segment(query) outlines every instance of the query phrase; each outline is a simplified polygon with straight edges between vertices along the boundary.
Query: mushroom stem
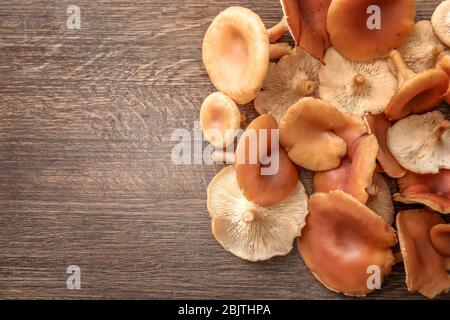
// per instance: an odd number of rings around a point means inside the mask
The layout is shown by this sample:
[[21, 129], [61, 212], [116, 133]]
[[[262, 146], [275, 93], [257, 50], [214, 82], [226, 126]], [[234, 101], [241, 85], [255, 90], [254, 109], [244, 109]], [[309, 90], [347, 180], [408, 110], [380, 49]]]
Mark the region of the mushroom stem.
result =
[[270, 44], [269, 49], [269, 60], [272, 61], [278, 60], [284, 56], [290, 53], [291, 49], [292, 49], [288, 43], [277, 43], [275, 44]]
[[220, 162], [233, 164], [235, 161], [235, 157], [234, 153], [230, 152], [218, 151], [217, 150], [212, 152], [211, 157], [214, 162]]
[[440, 139], [444, 132], [449, 128], [450, 128], [450, 121], [448, 120], [444, 120], [440, 125], [435, 128], [434, 132], [434, 136], [438, 139]]
[[354, 80], [353, 78], [354, 84], [355, 86], [359, 86], [363, 84], [364, 84], [365, 80], [364, 76], [361, 74], [359, 73], [355, 75]]
[[399, 83], [399, 87], [403, 86], [405, 82], [412, 78], [415, 74], [414, 72], [409, 69], [403, 57], [400, 52], [396, 50], [392, 50], [389, 56], [390, 60], [394, 64], [395, 68], [395, 72], [397, 76]]
[[252, 209], [249, 209], [243, 213], [242, 216], [242, 221], [248, 224], [252, 223], [255, 219], [257, 215], [256, 211]]
[[303, 96], [308, 96], [312, 94], [316, 89], [316, 84], [314, 81], [308, 80], [302, 80], [297, 83], [295, 87], [295, 91], [300, 95]]
[[373, 183], [370, 187], [366, 188], [366, 192], [367, 192], [369, 196], [374, 197], [378, 195], [379, 190], [378, 186], [374, 185]]
[[270, 43], [274, 43], [278, 41], [284, 34], [288, 32], [288, 30], [289, 30], [286, 22], [284, 18], [274, 26], [271, 28], [266, 31], [268, 31]]

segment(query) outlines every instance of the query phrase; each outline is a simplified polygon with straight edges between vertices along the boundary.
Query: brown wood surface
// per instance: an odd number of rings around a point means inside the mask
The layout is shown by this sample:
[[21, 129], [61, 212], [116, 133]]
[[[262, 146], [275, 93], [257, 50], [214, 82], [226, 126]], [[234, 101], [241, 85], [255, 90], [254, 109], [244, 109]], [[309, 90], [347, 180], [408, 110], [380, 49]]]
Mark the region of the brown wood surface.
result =
[[[287, 256], [256, 264], [245, 262], [224, 251], [210, 233], [210, 223], [206, 209], [206, 186], [221, 166], [192, 165], [176, 166], [170, 160], [172, 130], [179, 128], [192, 129], [203, 99], [213, 90], [201, 63], [201, 40], [210, 22], [219, 11], [231, 5], [243, 5], [256, 11], [269, 27], [280, 19], [281, 11], [277, 1], [161, 0], [132, 1], [128, 0], [2, 0], [0, 7], [0, 298], [284, 298], [339, 299], [344, 298], [329, 291], [317, 282], [301, 261], [296, 250]], [[397, 265], [381, 291], [372, 294], [367, 298], [404, 299], [421, 297], [406, 291], [403, 267]], [[66, 30], [66, 9], [69, 4], [81, 6], [82, 30]], [[66, 268], [73, 263], [81, 267], [82, 290], [68, 290]], [[417, 2], [417, 19], [429, 18], [439, 0]], [[255, 113], [245, 106], [242, 111], [251, 118]], [[310, 189], [310, 180], [304, 180]]]

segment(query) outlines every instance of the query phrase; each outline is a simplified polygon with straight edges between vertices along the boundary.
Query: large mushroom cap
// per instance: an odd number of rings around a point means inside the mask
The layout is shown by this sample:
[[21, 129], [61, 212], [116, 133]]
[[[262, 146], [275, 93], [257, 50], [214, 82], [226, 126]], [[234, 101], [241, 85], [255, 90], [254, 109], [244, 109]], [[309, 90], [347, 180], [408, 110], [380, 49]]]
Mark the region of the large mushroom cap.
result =
[[388, 146], [392, 154], [403, 167], [410, 171], [423, 174], [430, 173], [438, 173], [440, 169], [450, 169], [450, 121], [446, 120], [442, 113], [438, 111], [434, 111], [421, 115], [412, 115], [399, 121], [392, 127], [388, 130], [387, 137]]
[[351, 62], [340, 55], [334, 48], [329, 48], [325, 56], [325, 65], [321, 67], [319, 74], [320, 80], [320, 87], [319, 92], [321, 98], [335, 106], [342, 112], [349, 112], [358, 116], [363, 116], [367, 113], [377, 114], [383, 112], [398, 87], [398, 82], [396, 78], [392, 73], [387, 62], [383, 60], [378, 60], [371, 63], [363, 63]]
[[[267, 114], [264, 114], [252, 121], [239, 141], [236, 151], [236, 157], [235, 167], [238, 183], [245, 197], [250, 201], [264, 207], [276, 205], [288, 197], [292, 192], [297, 184], [298, 176], [298, 171], [295, 165], [291, 162], [283, 148], [279, 146], [278, 135], [278, 126], [274, 118]], [[262, 173], [267, 167], [272, 167], [276, 172]], [[272, 147], [276, 147], [275, 151]], [[270, 163], [266, 162], [270, 159]]]
[[430, 238], [433, 245], [436, 250], [442, 255], [446, 257], [450, 257], [450, 224], [440, 224], [433, 226], [430, 232]]
[[382, 279], [389, 274], [394, 261], [394, 257], [391, 249], [396, 243], [396, 238], [394, 230], [384, 222], [381, 217], [351, 196], [341, 191], [335, 191], [328, 194], [319, 193], [312, 196], [309, 201], [309, 212], [306, 223], [298, 242], [299, 251], [305, 263], [319, 281], [331, 290], [354, 296], [363, 296], [372, 291], [367, 284], [369, 266], [376, 266], [380, 268]]
[[[353, 0], [333, 0], [329, 8], [328, 15], [327, 28], [330, 35], [330, 39], [332, 44], [340, 54], [350, 60], [362, 62], [368, 62], [377, 58], [382, 58], [392, 49], [401, 46], [409, 37], [414, 32], [415, 0], [361, 0], [357, 1]], [[370, 14], [367, 13], [368, 7], [374, 5], [380, 7], [381, 21], [381, 29], [369, 29], [368, 25], [368, 21]]]
[[404, 203], [420, 203], [425, 205], [434, 210], [444, 214], [450, 214], [450, 170], [442, 170], [437, 174], [426, 174], [422, 175], [410, 172], [409, 172], [403, 177], [398, 180], [399, 191], [400, 192], [394, 195], [394, 200]]
[[204, 38], [202, 52], [204, 65], [211, 80], [217, 90], [224, 93], [240, 104], [245, 104], [253, 100], [258, 92], [267, 73], [269, 61], [269, 38], [265, 27], [258, 15], [248, 9], [240, 7], [230, 7], [219, 14], [213, 21], [208, 29]]
[[288, 153], [290, 159], [298, 165], [310, 170], [319, 171], [332, 169], [338, 167], [342, 157], [346, 154], [347, 148], [345, 141], [341, 138], [334, 134], [332, 130], [345, 126], [346, 122], [344, 116], [334, 107], [328, 103], [318, 99], [312, 98], [303, 98], [290, 107], [280, 122], [280, 139], [281, 143]]
[[207, 140], [213, 145], [217, 147], [226, 147], [232, 143], [237, 134], [241, 121], [241, 115], [238, 108], [232, 99], [220, 92], [216, 92], [209, 95], [203, 102], [200, 112], [200, 124], [203, 132]]
[[437, 36], [446, 46], [450, 46], [450, 21], [449, 17], [450, 7], [450, 1], [446, 0], [448, 1], [443, 1], [438, 5], [433, 14], [431, 20], [434, 31]]
[[375, 212], [383, 218], [387, 224], [392, 225], [394, 221], [394, 216], [395, 212], [392, 197], [389, 186], [386, 180], [381, 173], [375, 173], [373, 177], [372, 188], [373, 193], [370, 196], [366, 204], [369, 208]]
[[417, 291], [428, 298], [432, 298], [441, 293], [449, 291], [450, 285], [450, 276], [447, 274], [445, 260], [436, 250], [433, 246], [430, 240], [430, 231], [433, 226], [444, 223], [443, 219], [436, 213], [425, 210], [410, 210], [401, 212], [397, 215], [396, 222], [401, 251], [403, 256], [405, 266], [407, 287], [409, 291], [413, 292]]
[[281, 117], [285, 114], [286, 110], [301, 98], [309, 96], [318, 96], [318, 75], [320, 63], [306, 52], [298, 47], [292, 50], [290, 54], [285, 56], [277, 63], [270, 63], [268, 73], [263, 83], [262, 90], [258, 94], [255, 100], [255, 108], [260, 114], [269, 113], [279, 122]]
[[245, 198], [239, 189], [235, 171], [231, 165], [219, 172], [207, 187], [208, 200], [207, 204], [212, 220], [212, 231], [216, 239], [226, 250], [239, 257], [251, 261], [260, 261], [269, 259], [275, 256], [286, 255], [292, 250], [294, 239], [299, 236], [307, 214], [307, 196], [302, 184], [299, 180], [291, 195], [284, 201], [277, 205], [264, 208], [250, 202]]

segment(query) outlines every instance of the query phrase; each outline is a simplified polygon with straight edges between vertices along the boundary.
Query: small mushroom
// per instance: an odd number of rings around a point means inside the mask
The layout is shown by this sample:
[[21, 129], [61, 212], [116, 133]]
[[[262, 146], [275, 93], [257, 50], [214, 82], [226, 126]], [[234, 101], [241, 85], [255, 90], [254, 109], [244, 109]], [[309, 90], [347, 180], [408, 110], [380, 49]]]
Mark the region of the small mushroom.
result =
[[418, 292], [429, 298], [433, 298], [441, 293], [447, 292], [450, 288], [450, 277], [447, 273], [445, 259], [433, 246], [430, 240], [430, 230], [436, 225], [444, 223], [443, 219], [436, 213], [421, 209], [400, 212], [397, 216], [396, 223], [400, 245], [400, 247], [404, 262], [406, 274], [406, 284], [410, 292]]
[[204, 38], [202, 53], [204, 66], [212, 82], [217, 89], [230, 97], [239, 104], [246, 104], [253, 100], [258, 92], [267, 73], [269, 61], [269, 37], [266, 28], [258, 15], [248, 9], [240, 7], [230, 7], [219, 14], [213, 21], [208, 29]]
[[399, 80], [399, 88], [385, 109], [385, 114], [389, 120], [399, 120], [413, 113], [418, 114], [427, 112], [435, 108], [438, 104], [442, 102], [446, 96], [449, 86], [449, 79], [444, 71], [437, 69], [429, 69], [416, 74], [408, 68], [402, 56], [397, 50], [393, 50], [390, 54], [391, 64]]
[[299, 48], [294, 48], [289, 55], [282, 57], [278, 63], [270, 63], [268, 73], [262, 87], [262, 91], [259, 92], [255, 100], [255, 109], [261, 114], [268, 113], [275, 117], [278, 122], [285, 113], [286, 110], [301, 98], [311, 96], [318, 96], [318, 75], [320, 63], [306, 52]]
[[450, 1], [446, 0], [441, 2], [437, 7], [434, 12], [432, 16], [431, 21], [434, 31], [436, 35], [446, 46], [450, 47], [450, 22], [449, 18], [450, 6]]
[[410, 172], [409, 172], [403, 177], [398, 180], [399, 191], [400, 192], [394, 195], [394, 200], [400, 202], [409, 204], [410, 203], [420, 203], [425, 205], [434, 210], [444, 214], [450, 214], [450, 170], [442, 170], [437, 174], [426, 174], [422, 175]]
[[309, 201], [309, 213], [301, 236], [298, 240], [298, 246], [300, 254], [307, 266], [313, 274], [324, 286], [333, 291], [353, 296], [364, 296], [372, 291], [368, 285], [369, 267], [378, 266], [382, 281], [389, 274], [394, 263], [394, 256], [391, 249], [397, 242], [395, 232], [381, 217], [351, 196], [341, 191], [334, 191], [328, 194], [318, 193], [312, 196]]
[[415, 33], [409, 38], [408, 42], [398, 49], [404, 58], [407, 65], [413, 72], [418, 73], [435, 67], [438, 58], [445, 48], [440, 41], [436, 37], [430, 21], [423, 20], [416, 23], [415, 29]]
[[438, 111], [434, 111], [421, 115], [412, 115], [399, 121], [388, 130], [387, 139], [389, 149], [400, 165], [410, 171], [421, 174], [434, 173], [438, 173], [440, 169], [450, 169], [450, 121], [446, 120], [443, 114]]
[[442, 255], [446, 257], [450, 257], [450, 224], [438, 224], [434, 226], [433, 226], [430, 232], [430, 238], [433, 245], [436, 250]]
[[366, 204], [369, 208], [381, 216], [388, 225], [392, 225], [394, 221], [394, 216], [395, 212], [391, 194], [389, 186], [386, 180], [381, 173], [374, 173], [372, 185], [368, 190], [369, 198]]
[[280, 141], [282, 145], [286, 150], [290, 159], [298, 165], [307, 169], [315, 171], [320, 171], [333, 169], [339, 166], [342, 157], [346, 154], [347, 146], [344, 140], [336, 135], [333, 130], [337, 129], [346, 125], [346, 121], [343, 115], [334, 107], [328, 103], [318, 99], [312, 98], [303, 98], [289, 108], [283, 117], [280, 122]]
[[371, 63], [363, 63], [351, 62], [340, 55], [334, 48], [329, 48], [325, 56], [325, 65], [320, 68], [319, 76], [320, 82], [319, 94], [321, 98], [335, 106], [342, 112], [349, 112], [361, 117], [368, 113], [376, 114], [382, 113], [394, 94], [398, 86], [398, 82], [396, 78], [392, 73], [387, 62], [383, 60], [378, 60]]
[[200, 112], [200, 124], [205, 137], [210, 143], [216, 147], [220, 147], [224, 148], [231, 144], [236, 136], [241, 123], [243, 119], [238, 108], [232, 99], [220, 92], [216, 92], [209, 95], [203, 102]]
[[379, 149], [377, 157], [378, 162], [384, 172], [389, 176], [393, 178], [398, 178], [402, 177], [406, 174], [406, 170], [402, 167], [400, 165], [390, 151], [387, 144], [387, 132], [391, 125], [389, 121], [385, 118], [384, 114], [379, 114], [377, 115], [367, 115], [367, 122], [370, 128], [372, 135], [373, 133], [376, 137], [379, 145]]
[[[331, 43], [341, 55], [350, 60], [361, 62], [368, 62], [378, 58], [383, 58], [391, 49], [399, 47], [406, 42], [414, 30], [415, 4], [415, 0], [361, 0], [357, 1], [351, 0], [333, 0], [329, 8], [327, 20], [327, 26], [330, 37]], [[374, 5], [379, 7], [381, 12], [381, 24], [380, 28], [369, 28], [368, 22], [369, 18], [368, 9]]]
[[278, 205], [264, 208], [249, 201], [242, 195], [237, 182], [236, 173], [233, 166], [228, 166], [216, 175], [209, 185], [207, 191], [207, 205], [212, 221], [212, 231], [215, 238], [226, 250], [239, 257], [253, 262], [267, 260], [275, 256], [287, 255], [293, 249], [293, 240], [300, 235], [301, 230], [305, 223], [305, 219], [308, 212], [307, 207], [307, 197], [302, 183], [298, 181], [291, 195]]
[[[278, 136], [278, 126], [275, 120], [272, 116], [266, 114], [260, 116], [251, 122], [240, 139], [237, 146], [235, 157], [235, 167], [238, 183], [245, 197], [250, 201], [263, 207], [273, 206], [280, 203], [290, 195], [296, 186], [298, 181], [298, 170], [288, 157], [285, 150], [279, 145]], [[274, 172], [263, 173], [263, 169], [269, 169], [272, 168]], [[274, 137], [278, 140], [273, 141]]]

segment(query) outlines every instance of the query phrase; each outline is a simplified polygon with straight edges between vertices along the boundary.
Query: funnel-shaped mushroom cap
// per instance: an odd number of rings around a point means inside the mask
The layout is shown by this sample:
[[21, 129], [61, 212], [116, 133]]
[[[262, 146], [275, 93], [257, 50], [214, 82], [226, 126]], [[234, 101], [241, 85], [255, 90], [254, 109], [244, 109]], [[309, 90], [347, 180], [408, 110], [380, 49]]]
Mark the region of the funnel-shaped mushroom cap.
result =
[[421, 175], [410, 172], [408, 172], [405, 176], [398, 180], [399, 193], [394, 195], [394, 200], [404, 203], [421, 203], [436, 211], [446, 214], [450, 214], [450, 170], [442, 170], [437, 174], [429, 174]]
[[378, 115], [367, 115], [367, 121], [369, 126], [372, 134], [376, 136], [379, 147], [377, 158], [378, 162], [385, 173], [389, 176], [395, 178], [400, 178], [406, 174], [406, 170], [402, 167], [400, 165], [390, 151], [387, 144], [387, 132], [391, 125], [385, 117], [383, 113]]
[[441, 43], [436, 37], [434, 33], [433, 28], [430, 21], [424, 20], [416, 23], [415, 32], [410, 38], [407, 43], [398, 49], [403, 56], [407, 65], [413, 72], [418, 73], [434, 67], [440, 54], [444, 51], [445, 47]]
[[338, 167], [342, 157], [346, 154], [347, 146], [344, 140], [331, 131], [346, 125], [345, 117], [334, 107], [328, 103], [318, 99], [312, 98], [303, 98], [290, 107], [280, 122], [280, 139], [281, 143], [288, 153], [290, 159], [298, 165], [310, 170], [316, 171], [329, 170]]
[[299, 236], [307, 214], [307, 196], [302, 184], [299, 180], [291, 195], [284, 201], [277, 205], [264, 208], [250, 202], [241, 193], [238, 186], [235, 171], [231, 165], [219, 172], [209, 185], [207, 191], [208, 199], [207, 206], [212, 219], [212, 231], [216, 239], [226, 250], [243, 259], [251, 261], [260, 261], [269, 259], [275, 256], [288, 254], [292, 249], [294, 239]]
[[373, 180], [371, 188], [371, 194], [368, 200], [366, 205], [372, 210], [382, 217], [387, 224], [392, 225], [394, 221], [394, 216], [395, 212], [391, 194], [389, 186], [386, 180], [381, 173], [374, 173]]
[[241, 115], [238, 108], [232, 99], [220, 92], [216, 92], [209, 95], [203, 102], [200, 112], [200, 125], [207, 140], [213, 145], [217, 147], [227, 147], [233, 141], [237, 134], [241, 121]]
[[318, 75], [320, 63], [303, 50], [299, 48], [294, 48], [289, 55], [285, 56], [277, 63], [270, 63], [268, 74], [263, 84], [262, 91], [259, 92], [255, 100], [255, 108], [260, 114], [269, 113], [279, 122], [281, 117], [285, 114], [286, 110], [301, 98], [309, 96], [318, 96]]
[[282, 7], [287, 25], [296, 45], [304, 49], [308, 52], [315, 58], [322, 61], [325, 50], [330, 46], [329, 36], [328, 36], [326, 19], [331, 0], [281, 0]]
[[431, 20], [434, 31], [437, 36], [446, 46], [450, 46], [450, 21], [449, 17], [450, 7], [450, 1], [446, 0], [441, 2], [435, 10], [432, 16]]
[[442, 255], [446, 257], [450, 257], [450, 224], [438, 224], [433, 227], [430, 232], [430, 238], [433, 245], [436, 250]]
[[440, 169], [450, 169], [450, 121], [446, 120], [442, 113], [435, 111], [420, 115], [413, 115], [399, 121], [392, 127], [388, 130], [387, 139], [389, 149], [393, 155], [402, 166], [410, 171], [423, 174], [430, 173], [438, 173]]
[[399, 89], [393, 97], [385, 110], [385, 114], [389, 120], [399, 120], [411, 114], [417, 114], [424, 113], [433, 109], [446, 98], [449, 85], [449, 80], [446, 73], [439, 69], [429, 69], [417, 74], [408, 69], [401, 54], [394, 49], [390, 54], [391, 64], [397, 74], [399, 81]]
[[238, 183], [245, 197], [250, 201], [261, 206], [266, 207], [275, 205], [286, 199], [292, 192], [297, 184], [298, 178], [298, 171], [296, 167], [289, 159], [285, 151], [279, 144], [278, 127], [274, 118], [266, 114], [260, 116], [251, 122], [239, 141], [236, 151], [236, 157], [235, 167]]
[[391, 71], [387, 62], [383, 60], [378, 60], [372, 63], [365, 64], [350, 61], [341, 56], [334, 48], [329, 48], [325, 56], [325, 65], [321, 67], [319, 75], [320, 79], [320, 97], [335, 106], [342, 112], [349, 112], [361, 117], [368, 113], [377, 114], [383, 112], [398, 87], [398, 81]]
[[372, 291], [368, 287], [369, 267], [376, 266], [380, 268], [382, 279], [390, 273], [394, 258], [391, 248], [396, 244], [396, 238], [394, 230], [384, 222], [381, 217], [351, 196], [341, 191], [335, 191], [328, 194], [320, 193], [313, 195], [309, 201], [309, 213], [306, 221], [306, 225], [298, 242], [299, 251], [305, 263], [318, 280], [325, 286], [331, 290], [354, 296], [363, 296]]
[[217, 90], [224, 93], [240, 104], [245, 104], [253, 100], [258, 92], [267, 73], [269, 61], [269, 38], [265, 27], [259, 16], [248, 9], [240, 7], [230, 7], [222, 12], [214, 19], [206, 33], [203, 43], [203, 62], [210, 78]]
[[409, 291], [413, 292], [417, 291], [428, 298], [433, 298], [440, 293], [449, 291], [450, 285], [450, 277], [447, 273], [445, 260], [436, 250], [433, 246], [430, 240], [430, 231], [435, 225], [444, 223], [443, 219], [436, 213], [421, 209], [400, 212], [397, 216], [396, 223], [402, 255], [404, 260], [406, 275], [406, 282]]
[[[345, 57], [350, 60], [362, 62], [368, 62], [375, 59], [384, 57], [391, 49], [401, 46], [409, 37], [414, 32], [415, 0], [361, 0], [357, 1], [351, 0], [333, 0], [328, 11], [327, 26], [331, 42], [338, 52]], [[378, 6], [380, 9], [381, 28], [372, 27], [368, 25], [371, 15], [368, 11], [370, 6]]]

